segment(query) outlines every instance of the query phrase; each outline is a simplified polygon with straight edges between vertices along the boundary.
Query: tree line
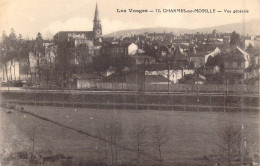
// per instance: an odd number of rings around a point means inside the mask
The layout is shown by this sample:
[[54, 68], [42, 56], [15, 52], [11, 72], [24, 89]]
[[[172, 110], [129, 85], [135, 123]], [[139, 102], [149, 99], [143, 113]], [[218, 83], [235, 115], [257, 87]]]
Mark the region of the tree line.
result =
[[[72, 42], [67, 40], [57, 40], [55, 41], [52, 39], [45, 40], [39, 32], [34, 39], [24, 39], [21, 34], [16, 34], [14, 29], [12, 29], [8, 35], [5, 31], [2, 32], [0, 44], [0, 63], [4, 72], [2, 78], [8, 82], [10, 82], [13, 80], [26, 80], [27, 84], [43, 84], [46, 86], [57, 85], [61, 87], [69, 87], [70, 85], [71, 77], [73, 73], [79, 74], [86, 73], [86, 70], [88, 70], [88, 63], [90, 60], [89, 58], [91, 53], [88, 46], [82, 45], [76, 49]], [[18, 72], [15, 66], [18, 62], [20, 71], [23, 76], [16, 74]]]

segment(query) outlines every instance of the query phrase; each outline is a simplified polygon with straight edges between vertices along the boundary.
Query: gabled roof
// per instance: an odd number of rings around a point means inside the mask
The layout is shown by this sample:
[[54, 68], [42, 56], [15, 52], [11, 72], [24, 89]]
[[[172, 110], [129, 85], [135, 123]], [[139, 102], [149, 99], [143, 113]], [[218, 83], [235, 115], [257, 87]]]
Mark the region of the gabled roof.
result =
[[202, 57], [207, 55], [211, 53], [216, 50], [217, 47], [213, 45], [199, 45], [199, 46], [191, 48], [189, 48], [191, 49], [187, 52], [188, 56], [193, 57]]
[[250, 60], [249, 54], [245, 51], [239, 47], [237, 46], [228, 46], [222, 51], [225, 55], [225, 59], [235, 60], [239, 60], [248, 61]]
[[241, 48], [237, 46], [236, 48], [241, 52], [244, 57], [245, 60], [250, 60], [249, 54], [245, 51], [241, 49]]

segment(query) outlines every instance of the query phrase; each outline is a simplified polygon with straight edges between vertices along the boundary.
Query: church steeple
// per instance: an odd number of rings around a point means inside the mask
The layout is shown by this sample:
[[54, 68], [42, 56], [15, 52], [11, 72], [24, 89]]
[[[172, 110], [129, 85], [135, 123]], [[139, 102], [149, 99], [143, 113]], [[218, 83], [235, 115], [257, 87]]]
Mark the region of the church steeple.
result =
[[100, 35], [102, 35], [102, 28], [101, 23], [99, 19], [99, 15], [97, 2], [96, 5], [94, 17], [93, 24], [94, 22], [93, 29], [95, 36]]
[[98, 6], [96, 2], [95, 14], [94, 17], [94, 22], [97, 21], [99, 21], [99, 17]]

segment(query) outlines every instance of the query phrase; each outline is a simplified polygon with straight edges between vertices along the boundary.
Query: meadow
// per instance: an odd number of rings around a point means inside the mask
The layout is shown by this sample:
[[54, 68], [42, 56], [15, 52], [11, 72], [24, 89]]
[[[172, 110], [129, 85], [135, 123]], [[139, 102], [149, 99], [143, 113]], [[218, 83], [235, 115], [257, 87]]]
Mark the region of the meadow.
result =
[[[86, 161], [101, 161], [107, 163], [115, 162], [122, 163], [137, 163], [137, 157], [136, 144], [137, 139], [136, 135], [137, 131], [141, 131], [141, 137], [139, 140], [142, 145], [141, 153], [138, 159], [139, 163], [146, 165], [150, 165], [154, 163], [160, 163], [161, 158], [166, 166], [168, 164], [193, 163], [200, 162], [206, 165], [204, 161], [212, 156], [217, 156], [222, 153], [219, 148], [221, 136], [225, 127], [229, 125], [235, 126], [241, 129], [246, 137], [247, 149], [250, 155], [259, 155], [259, 112], [196, 112], [174, 111], [141, 110], [102, 109], [70, 108], [54, 107], [32, 106], [22, 106], [25, 111], [58, 123], [59, 125], [19, 111], [20, 107], [16, 111], [4, 108], [1, 108], [1, 153], [2, 159], [12, 152], [24, 151], [37, 153], [50, 152], [53, 154], [61, 154], [72, 158], [72, 165], [79, 165], [79, 162]], [[161, 152], [158, 154], [158, 147], [156, 143], [156, 136], [160, 136], [165, 140], [160, 148]], [[115, 131], [113, 135], [111, 131]]]

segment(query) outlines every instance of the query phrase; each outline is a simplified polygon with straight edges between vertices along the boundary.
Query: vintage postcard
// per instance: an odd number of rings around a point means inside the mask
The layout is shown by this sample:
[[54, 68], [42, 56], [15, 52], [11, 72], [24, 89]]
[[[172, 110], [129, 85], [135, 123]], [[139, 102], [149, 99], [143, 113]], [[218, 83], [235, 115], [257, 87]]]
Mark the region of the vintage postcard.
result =
[[260, 0], [254, 0], [95, 0], [0, 0], [0, 166], [7, 166], [256, 166], [260, 165], [260, 118], [259, 114], [260, 42]]

